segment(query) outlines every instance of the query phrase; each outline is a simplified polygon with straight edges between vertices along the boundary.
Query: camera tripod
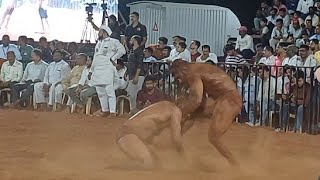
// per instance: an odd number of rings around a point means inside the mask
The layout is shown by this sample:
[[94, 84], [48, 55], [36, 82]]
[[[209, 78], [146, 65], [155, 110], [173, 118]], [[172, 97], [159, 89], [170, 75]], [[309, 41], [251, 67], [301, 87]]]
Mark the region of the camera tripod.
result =
[[81, 43], [85, 42], [86, 43], [91, 43], [92, 38], [94, 38], [94, 41], [97, 41], [98, 36], [95, 29], [94, 28], [91, 24], [91, 23], [89, 22], [93, 20], [92, 16], [93, 15], [88, 13], [88, 16], [85, 21], [80, 42]]

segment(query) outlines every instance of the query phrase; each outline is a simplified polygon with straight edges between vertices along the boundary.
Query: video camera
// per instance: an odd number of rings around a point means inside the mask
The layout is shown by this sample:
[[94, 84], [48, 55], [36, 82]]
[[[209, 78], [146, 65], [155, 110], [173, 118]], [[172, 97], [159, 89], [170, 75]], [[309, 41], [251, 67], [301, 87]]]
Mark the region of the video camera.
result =
[[93, 14], [93, 6], [96, 6], [98, 4], [96, 3], [88, 3], [84, 4], [88, 6], [85, 7], [85, 11], [87, 12], [88, 16], [94, 15]]

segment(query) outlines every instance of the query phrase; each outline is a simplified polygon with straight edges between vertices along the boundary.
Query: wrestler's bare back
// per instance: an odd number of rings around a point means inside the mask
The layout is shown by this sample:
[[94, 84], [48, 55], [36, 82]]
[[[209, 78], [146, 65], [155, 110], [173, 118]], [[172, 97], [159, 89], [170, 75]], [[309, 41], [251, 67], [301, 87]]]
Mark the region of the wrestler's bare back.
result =
[[[126, 129], [131, 133], [136, 135], [143, 141], [156, 135], [159, 135], [164, 128], [170, 127], [172, 118], [171, 117], [173, 113], [177, 113], [181, 114], [181, 112], [179, 108], [173, 103], [168, 101], [161, 101], [161, 102], [154, 104], [153, 104], [146, 108], [140, 111], [124, 123], [123, 126]], [[181, 122], [177, 122], [175, 123], [179, 123]]]

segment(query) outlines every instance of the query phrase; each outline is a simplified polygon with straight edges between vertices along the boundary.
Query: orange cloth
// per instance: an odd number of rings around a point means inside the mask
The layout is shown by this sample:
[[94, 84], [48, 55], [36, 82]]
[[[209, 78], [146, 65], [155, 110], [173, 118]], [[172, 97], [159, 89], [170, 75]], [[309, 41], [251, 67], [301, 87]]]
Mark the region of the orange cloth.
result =
[[162, 50], [164, 49], [158, 47], [160, 46], [157, 45], [149, 45], [148, 47], [152, 48], [153, 52], [152, 56], [159, 60], [162, 59], [163, 59]]

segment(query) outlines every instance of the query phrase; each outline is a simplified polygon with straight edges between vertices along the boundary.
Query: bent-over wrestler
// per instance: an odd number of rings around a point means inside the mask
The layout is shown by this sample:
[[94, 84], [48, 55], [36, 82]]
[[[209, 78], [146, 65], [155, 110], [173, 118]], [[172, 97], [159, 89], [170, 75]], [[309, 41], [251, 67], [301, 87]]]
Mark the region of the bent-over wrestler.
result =
[[151, 169], [155, 167], [155, 163], [151, 153], [147, 148], [146, 144], [151, 144], [154, 137], [159, 135], [166, 127], [171, 129], [172, 138], [176, 148], [177, 152], [182, 156], [184, 156], [184, 149], [182, 144], [181, 133], [181, 128], [182, 114], [180, 110], [174, 103], [167, 101], [160, 101], [162, 102], [155, 103], [140, 111], [124, 123], [117, 134], [116, 141], [121, 150], [130, 158], [141, 162], [146, 169]]
[[[204, 105], [206, 113], [210, 107], [211, 109], [212, 115], [210, 116], [211, 122], [208, 132], [208, 137], [211, 144], [215, 146], [220, 153], [232, 164], [237, 164], [232, 154], [229, 150], [220, 140], [221, 136], [230, 128], [236, 116], [240, 113], [242, 106], [242, 100], [234, 82], [223, 70], [218, 67], [202, 63], [191, 63], [181, 60], [177, 60], [173, 62], [170, 70], [174, 78], [181, 83], [182, 86], [189, 90], [188, 94], [189, 94], [185, 101], [181, 106], [181, 110], [184, 116], [191, 114], [197, 110], [200, 106]], [[203, 103], [202, 103], [204, 99], [208, 101]], [[186, 131], [184, 126], [182, 132]]]

